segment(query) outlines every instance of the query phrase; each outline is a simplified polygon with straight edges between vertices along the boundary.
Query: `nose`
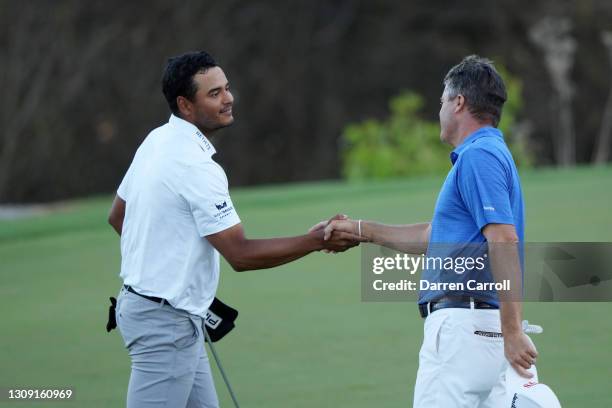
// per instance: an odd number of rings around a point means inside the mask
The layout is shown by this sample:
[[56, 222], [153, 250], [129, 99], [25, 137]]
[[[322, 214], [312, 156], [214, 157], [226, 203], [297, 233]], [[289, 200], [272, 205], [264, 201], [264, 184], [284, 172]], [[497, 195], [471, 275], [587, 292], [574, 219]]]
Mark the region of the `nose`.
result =
[[229, 90], [225, 92], [224, 95], [225, 96], [223, 102], [225, 104], [229, 104], [233, 103], [234, 99], [232, 94]]

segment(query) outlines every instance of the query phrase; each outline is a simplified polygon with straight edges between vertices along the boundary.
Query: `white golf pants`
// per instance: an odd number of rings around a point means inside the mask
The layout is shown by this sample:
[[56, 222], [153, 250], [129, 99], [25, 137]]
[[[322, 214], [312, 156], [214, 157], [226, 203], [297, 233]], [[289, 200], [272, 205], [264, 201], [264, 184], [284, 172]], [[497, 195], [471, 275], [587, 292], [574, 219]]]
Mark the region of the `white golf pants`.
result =
[[414, 408], [496, 408], [504, 406], [505, 393], [504, 374], [508, 363], [504, 356], [504, 348], [500, 320], [499, 310], [489, 309], [471, 309], [447, 308], [435, 311], [426, 318], [424, 326], [424, 339], [419, 355], [419, 365], [414, 395]]

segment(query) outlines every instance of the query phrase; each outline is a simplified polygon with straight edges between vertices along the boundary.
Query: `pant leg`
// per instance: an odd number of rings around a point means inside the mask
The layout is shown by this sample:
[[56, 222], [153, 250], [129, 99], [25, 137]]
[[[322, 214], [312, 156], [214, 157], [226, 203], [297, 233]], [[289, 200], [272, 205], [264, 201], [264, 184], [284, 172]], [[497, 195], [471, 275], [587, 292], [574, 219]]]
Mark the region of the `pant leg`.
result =
[[[475, 334], [475, 331], [499, 332], [499, 315], [496, 311], [486, 310], [454, 309], [442, 309], [429, 316], [426, 321], [425, 335], [422, 350], [419, 356], [419, 367], [414, 404], [414, 408], [445, 407], [468, 408], [478, 407], [487, 397], [496, 383], [504, 363], [503, 342], [501, 338], [488, 337]], [[428, 326], [435, 327], [439, 326], [438, 331], [430, 330]]]
[[525, 379], [517, 384], [516, 381], [510, 380], [509, 382], [506, 376], [510, 366], [509, 362], [505, 360], [503, 369], [496, 384], [487, 398], [480, 404], [478, 408], [486, 408], [509, 407], [513, 404], [513, 399], [521, 384], [524, 384], [530, 381], [538, 382], [537, 369], [533, 364], [529, 370], [535, 376], [530, 379]]
[[419, 354], [419, 364], [414, 392], [413, 405], [414, 408], [438, 407], [437, 399], [438, 395], [437, 384], [439, 372], [442, 366], [441, 359], [439, 352], [439, 336], [441, 327], [447, 317], [446, 315], [437, 313], [431, 315], [426, 318], [424, 326], [424, 336], [422, 345]]
[[132, 361], [132, 367], [127, 396], [127, 408], [185, 408], [193, 386], [203, 340], [189, 314], [175, 310], [171, 306], [158, 304], [126, 291], [122, 291], [117, 307], [117, 323]]
[[505, 361], [503, 369], [498, 378], [498, 380], [487, 397], [477, 408], [487, 408], [510, 407], [512, 404], [512, 397], [507, 394], [505, 378], [505, 371], [508, 365], [507, 361]]
[[187, 404], [187, 408], [218, 408], [219, 404], [212, 375], [210, 364], [204, 343], [200, 341], [201, 348], [200, 355], [196, 369], [193, 387], [189, 396]]
[[208, 359], [205, 355], [199, 359], [199, 363], [194, 381], [193, 387], [189, 396], [187, 404], [187, 408], [218, 408], [219, 404], [212, 376]]

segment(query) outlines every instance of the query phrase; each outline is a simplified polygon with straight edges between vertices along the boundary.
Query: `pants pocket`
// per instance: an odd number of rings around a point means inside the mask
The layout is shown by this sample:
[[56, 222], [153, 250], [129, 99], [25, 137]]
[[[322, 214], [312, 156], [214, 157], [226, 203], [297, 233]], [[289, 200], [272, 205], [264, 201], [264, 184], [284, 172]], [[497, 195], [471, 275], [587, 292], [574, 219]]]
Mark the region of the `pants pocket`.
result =
[[145, 305], [149, 308], [143, 308], [138, 299], [128, 293], [123, 292], [117, 301], [116, 316], [117, 325], [124, 341], [125, 347], [129, 350], [131, 354], [148, 345], [151, 339], [158, 331], [152, 330], [151, 306]]
[[191, 346], [197, 341], [200, 336], [199, 332], [198, 327], [194, 319], [188, 316], [177, 316], [174, 327], [174, 336], [173, 340], [174, 346], [180, 349], [186, 348]]
[[494, 344], [498, 343], [503, 344], [503, 336], [499, 324], [488, 322], [474, 322], [471, 327], [471, 334], [476, 341], [480, 341], [488, 343]]
[[440, 314], [436, 315], [431, 315], [426, 319], [425, 326], [425, 332], [423, 345], [426, 346], [429, 352], [435, 355], [439, 354], [440, 346], [440, 339], [442, 327], [448, 316]]

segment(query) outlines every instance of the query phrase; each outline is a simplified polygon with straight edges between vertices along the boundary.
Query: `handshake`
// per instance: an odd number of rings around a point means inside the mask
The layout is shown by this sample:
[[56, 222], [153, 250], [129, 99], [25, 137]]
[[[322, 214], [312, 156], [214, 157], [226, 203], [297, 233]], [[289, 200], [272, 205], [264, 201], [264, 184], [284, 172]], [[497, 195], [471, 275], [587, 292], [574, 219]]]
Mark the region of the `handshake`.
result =
[[349, 219], [345, 214], [338, 214], [328, 220], [322, 221], [316, 224], [309, 229], [308, 233], [322, 239], [322, 246], [321, 250], [326, 253], [332, 253], [343, 252], [350, 248], [357, 246], [362, 242], [368, 242], [368, 240], [364, 235], [362, 229], [362, 224], [361, 220], [355, 220]]

